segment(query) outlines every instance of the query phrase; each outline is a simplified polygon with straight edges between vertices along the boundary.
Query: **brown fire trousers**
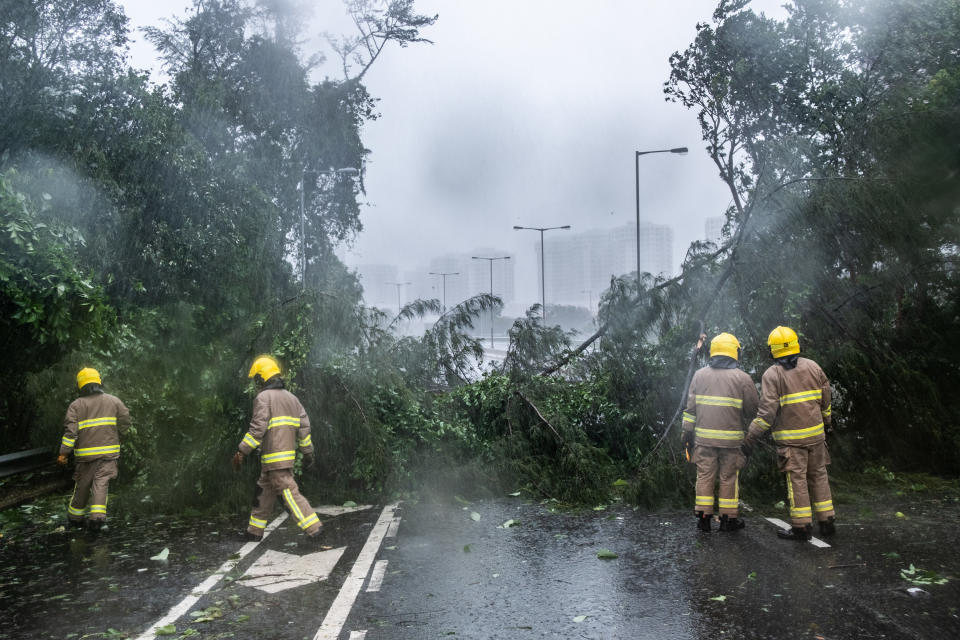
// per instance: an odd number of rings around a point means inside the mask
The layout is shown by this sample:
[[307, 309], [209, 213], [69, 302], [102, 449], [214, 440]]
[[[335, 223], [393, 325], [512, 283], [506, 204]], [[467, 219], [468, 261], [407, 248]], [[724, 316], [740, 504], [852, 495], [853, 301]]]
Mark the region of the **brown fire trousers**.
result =
[[291, 469], [277, 469], [275, 470], [262, 470], [255, 489], [254, 506], [251, 513], [247, 531], [251, 534], [258, 537], [262, 535], [275, 506], [278, 496], [282, 498], [283, 505], [307, 536], [314, 534], [322, 527], [318, 517], [309, 503], [300, 493]]
[[719, 478], [718, 496], [719, 514], [737, 517], [739, 502], [739, 470], [745, 465], [745, 458], [739, 449], [695, 445], [691, 459], [697, 468], [696, 497], [695, 509], [709, 516], [714, 513], [714, 485]]
[[87, 512], [89, 521], [106, 521], [108, 487], [109, 481], [118, 477], [118, 462], [117, 458], [111, 459], [100, 458], [87, 462], [77, 462], [74, 471], [75, 488], [68, 509], [68, 519], [75, 522], [81, 522]]
[[818, 520], [825, 520], [835, 515], [827, 470], [827, 466], [830, 462], [830, 457], [824, 440], [813, 444], [801, 446], [781, 446], [777, 448], [779, 470], [786, 473], [791, 522], [795, 526], [802, 526], [812, 522], [812, 516], [815, 512]]

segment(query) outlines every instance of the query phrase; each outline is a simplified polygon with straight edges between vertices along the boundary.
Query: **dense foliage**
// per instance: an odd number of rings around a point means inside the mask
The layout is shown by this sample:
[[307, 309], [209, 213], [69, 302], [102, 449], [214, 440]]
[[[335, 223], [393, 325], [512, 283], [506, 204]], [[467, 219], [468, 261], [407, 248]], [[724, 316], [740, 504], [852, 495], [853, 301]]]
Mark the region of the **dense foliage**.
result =
[[[313, 60], [298, 49], [297, 21], [255, 1], [198, 1], [193, 14], [147, 33], [165, 60], [170, 85], [158, 86], [126, 66], [121, 51], [127, 37], [125, 17], [110, 0], [4, 0], [0, 66], [0, 335], [13, 348], [0, 364], [8, 388], [0, 405], [0, 439], [5, 450], [56, 443], [77, 368], [93, 364], [132, 410], [136, 426], [124, 442], [123, 477], [148, 508], [241, 503], [251, 482], [230, 477], [226, 461], [245, 428], [251, 399], [244, 369], [258, 352], [273, 352], [313, 418], [319, 465], [304, 478], [307, 492], [348, 496], [400, 491], [472, 494], [507, 486], [556, 500], [598, 502], [617, 496], [644, 503], [689, 495], [691, 475], [676, 455], [676, 420], [690, 371], [704, 362], [692, 349], [700, 333], [734, 332], [744, 344], [743, 366], [757, 379], [768, 364], [766, 335], [778, 323], [797, 328], [804, 352], [821, 363], [835, 384], [836, 459], [952, 473], [960, 470], [958, 307], [960, 165], [960, 4], [938, 0], [796, 0], [782, 22], [754, 13], [746, 0], [724, 0], [687, 49], [672, 56], [666, 96], [694, 111], [707, 148], [731, 194], [724, 245], [692, 245], [679, 277], [666, 281], [630, 275], [615, 279], [600, 300], [597, 328], [576, 320], [586, 342], [575, 349], [570, 332], [543, 323], [538, 306], [513, 323], [505, 362], [476, 365], [485, 355], [474, 323], [499, 309], [499, 299], [479, 295], [443, 313], [437, 301], [415, 301], [393, 318], [362, 305], [360, 285], [333, 254], [336, 245], [361, 230], [359, 198], [363, 183], [362, 125], [377, 114], [361, 79], [389, 42], [417, 43], [434, 18], [416, 15], [410, 0], [350, 2], [360, 35], [335, 39], [345, 79], [312, 82]], [[769, 496], [775, 475], [767, 451], [743, 475], [745, 490]], [[440, 317], [423, 337], [403, 337], [395, 329], [416, 315]]]

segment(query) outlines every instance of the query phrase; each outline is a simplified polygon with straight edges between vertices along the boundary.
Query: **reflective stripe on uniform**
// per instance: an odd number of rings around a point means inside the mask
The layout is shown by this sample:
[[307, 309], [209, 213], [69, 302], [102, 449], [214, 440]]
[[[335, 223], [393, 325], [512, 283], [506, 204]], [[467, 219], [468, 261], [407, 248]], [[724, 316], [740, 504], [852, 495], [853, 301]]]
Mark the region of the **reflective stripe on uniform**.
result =
[[754, 419], [753, 424], [759, 425], [763, 430], [767, 430], [771, 427], [770, 423], [766, 422], [763, 418], [758, 417]]
[[101, 417], [103, 418], [98, 418], [80, 421], [78, 424], [80, 430], [93, 427], [102, 426], [116, 426], [117, 422], [117, 417]]
[[120, 444], [112, 445], [96, 447], [83, 448], [75, 449], [74, 453], [77, 458], [101, 455], [106, 455], [120, 452]]
[[820, 424], [804, 429], [778, 430], [773, 432], [773, 436], [776, 441], [780, 441], [799, 440], [824, 434], [824, 426], [822, 422]]
[[697, 427], [695, 430], [697, 436], [703, 438], [734, 441], [739, 440], [743, 440], [744, 436], [744, 432], [741, 430], [720, 430], [703, 427]]
[[106, 505], [90, 505], [90, 514], [101, 514], [105, 515], [107, 511]]
[[256, 449], [260, 445], [260, 441], [256, 440], [250, 433], [247, 433], [241, 441], [252, 449]]
[[75, 516], [83, 516], [86, 512], [86, 508], [79, 509], [72, 506], [68, 506], [68, 514]]
[[697, 506], [714, 506], [714, 498], [712, 495], [708, 496], [703, 496], [697, 495], [695, 502]]
[[824, 512], [833, 510], [833, 504], [831, 499], [826, 501], [818, 502], [813, 503], [813, 507], [816, 512]]
[[267, 525], [267, 521], [256, 518], [251, 516], [249, 520], [249, 526], [260, 529], [264, 529]]
[[779, 400], [781, 406], [809, 401], [813, 400], [820, 401], [822, 397], [822, 389], [817, 389], [815, 390], [811, 390], [788, 394], [780, 397]]
[[811, 507], [791, 507], [790, 512], [791, 518], [803, 518], [812, 516], [812, 512]]
[[76, 438], [71, 438], [67, 436], [63, 436], [62, 440], [61, 442], [62, 446], [69, 448], [73, 448]]
[[308, 434], [305, 438], [299, 439], [298, 443], [300, 447], [307, 447], [312, 445], [312, 439], [310, 434]]
[[268, 424], [268, 429], [283, 426], [287, 426], [300, 427], [300, 419], [292, 416], [276, 416], [278, 417], [271, 418]]
[[318, 516], [313, 512], [307, 516], [303, 514], [293, 497], [291, 489], [283, 489], [283, 497], [291, 513], [296, 519], [299, 527], [304, 530], [319, 522]]
[[292, 450], [288, 451], [281, 451], [263, 455], [261, 459], [263, 464], [267, 464], [286, 461], [291, 461], [295, 459], [295, 451]]
[[832, 407], [828, 406], [826, 410], [821, 411], [822, 416], [826, 418], [826, 417], [830, 417], [832, 414]]
[[685, 411], [683, 413], [683, 422], [686, 422], [695, 423], [695, 416]]
[[699, 404], [711, 406], [722, 406], [727, 407], [742, 408], [742, 399], [738, 398], [719, 396], [695, 395], [696, 401]]
[[735, 498], [731, 499], [719, 498], [718, 500], [720, 508], [737, 508], [739, 505], [739, 500]]

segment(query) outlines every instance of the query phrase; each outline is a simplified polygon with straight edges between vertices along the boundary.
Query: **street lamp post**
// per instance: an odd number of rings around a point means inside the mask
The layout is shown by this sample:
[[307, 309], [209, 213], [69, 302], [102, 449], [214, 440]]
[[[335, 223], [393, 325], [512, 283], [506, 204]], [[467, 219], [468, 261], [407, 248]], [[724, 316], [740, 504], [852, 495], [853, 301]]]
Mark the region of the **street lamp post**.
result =
[[636, 203], [636, 262], [637, 268], [636, 273], [638, 290], [639, 290], [640, 274], [640, 198], [639, 175], [639, 156], [644, 155], [658, 153], [665, 153], [684, 154], [688, 153], [687, 147], [678, 147], [669, 149], [645, 151], [635, 151]]
[[443, 303], [443, 311], [445, 314], [446, 308], [446, 303], [445, 286], [446, 276], [451, 275], [459, 275], [459, 272], [427, 272], [431, 275], [437, 275], [442, 276]]
[[395, 285], [397, 288], [398, 312], [398, 316], [401, 310], [401, 287], [412, 284], [412, 282], [407, 281], [405, 282], [385, 282], [385, 284], [391, 285]]
[[[301, 180], [298, 186], [300, 193], [300, 225], [301, 255], [300, 260], [302, 285], [305, 287], [306, 283], [306, 265], [307, 267], [306, 252], [305, 219], [305, 181], [308, 170], [308, 166], [305, 162], [302, 166], [301, 176]], [[359, 174], [359, 170], [353, 167], [343, 167], [343, 168], [320, 170], [312, 173], [319, 175], [355, 175]]]
[[[489, 264], [490, 280], [490, 295], [493, 296], [493, 272], [492, 268], [494, 260], [511, 260], [510, 256], [490, 257], [482, 257], [472, 256], [471, 259], [478, 260], [487, 260]], [[493, 327], [494, 321], [493, 309], [491, 305], [490, 316], [490, 320], [491, 324], [490, 331], [491, 349], [494, 348], [494, 331]]]
[[527, 227], [514, 225], [513, 230], [534, 230], [540, 232], [541, 248], [541, 283], [542, 305], [542, 318], [545, 324], [546, 316], [545, 309], [545, 272], [544, 249], [544, 232], [557, 229], [567, 230], [571, 229], [570, 225], [543, 228], [539, 227]]

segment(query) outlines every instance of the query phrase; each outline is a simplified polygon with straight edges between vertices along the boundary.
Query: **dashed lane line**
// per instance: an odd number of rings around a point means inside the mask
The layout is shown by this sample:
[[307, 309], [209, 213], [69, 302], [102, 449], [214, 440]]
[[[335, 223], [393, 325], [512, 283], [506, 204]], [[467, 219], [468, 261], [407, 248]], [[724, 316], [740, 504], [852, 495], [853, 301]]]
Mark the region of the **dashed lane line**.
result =
[[[136, 640], [150, 640], [156, 637], [156, 630], [173, 623], [189, 611], [203, 595], [209, 591], [244, 558], [258, 546], [259, 542], [252, 541], [243, 545], [236, 555], [222, 564], [218, 570], [204, 581], [179, 603], [170, 609], [166, 615], [156, 622], [145, 632]], [[287, 517], [288, 513], [284, 512], [266, 527], [261, 540], [266, 539]]]
[[379, 560], [375, 563], [366, 591], [369, 592], [378, 592], [382, 585], [388, 563], [388, 560]]
[[[786, 529], [790, 529], [792, 526], [779, 519], [767, 517], [766, 520], [779, 527]], [[824, 548], [828, 548], [832, 546], [816, 537], [811, 537], [809, 541], [812, 544], [817, 547]]]
[[356, 559], [350, 573], [347, 577], [316, 634], [313, 640], [334, 640], [338, 638], [376, 556], [387, 531], [394, 518], [394, 512], [399, 504], [395, 503], [386, 506], [374, 526], [367, 540]]
[[349, 640], [364, 640], [367, 634], [367, 630], [360, 630], [358, 631], [351, 631], [350, 633]]

